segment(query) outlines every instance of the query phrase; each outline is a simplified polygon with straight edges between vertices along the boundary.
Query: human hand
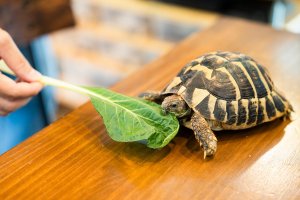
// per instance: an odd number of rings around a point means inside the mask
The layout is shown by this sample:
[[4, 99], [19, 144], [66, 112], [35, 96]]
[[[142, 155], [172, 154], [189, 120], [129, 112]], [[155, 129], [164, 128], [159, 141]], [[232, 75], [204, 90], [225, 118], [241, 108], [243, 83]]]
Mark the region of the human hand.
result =
[[4, 116], [28, 103], [31, 97], [38, 94], [41, 89], [44, 88], [42, 84], [38, 82], [41, 76], [40, 73], [33, 69], [31, 66], [18, 49], [16, 45], [13, 40], [7, 32], [0, 28], [0, 59], [3, 59], [10, 69], [15, 73], [18, 78], [18, 81], [15, 81], [4, 75], [0, 73], [0, 116]]

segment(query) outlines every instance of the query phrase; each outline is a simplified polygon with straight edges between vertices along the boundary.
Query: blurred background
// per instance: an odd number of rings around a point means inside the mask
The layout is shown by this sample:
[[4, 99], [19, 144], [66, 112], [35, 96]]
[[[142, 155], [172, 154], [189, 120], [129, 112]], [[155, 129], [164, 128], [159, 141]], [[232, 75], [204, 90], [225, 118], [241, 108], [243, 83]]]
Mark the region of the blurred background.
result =
[[[72, 7], [76, 22], [75, 26], [49, 35], [50, 43], [54, 51], [56, 66], [60, 78], [67, 81], [82, 85], [91, 85], [108, 87], [167, 52], [177, 43], [193, 33], [207, 28], [215, 23], [222, 14], [244, 18], [270, 24], [274, 27], [283, 29], [287, 28], [291, 31], [300, 31], [300, 19], [296, 24], [291, 23], [300, 11], [300, 1], [242, 0], [214, 0], [210, 1], [200, 0], [167, 0], [155, 1], [133, 0], [72, 0]], [[70, 110], [80, 105], [88, 99], [84, 97], [64, 90], [58, 90], [55, 96], [62, 110]]]
[[[239, 17], [270, 24], [277, 28], [287, 28], [291, 31], [300, 32], [300, 22], [296, 23], [292, 22], [300, 11], [300, 1], [288, 1], [254, 0], [250, 1], [240, 0], [215, 0], [211, 1], [199, 0], [167, 0], [155, 1], [133, 0], [85, 0], [72, 0], [72, 7], [76, 22], [76, 26], [49, 35], [49, 40], [54, 51], [59, 77], [64, 80], [83, 85], [91, 85], [108, 87], [167, 52], [178, 42], [193, 33], [204, 29], [214, 24], [221, 14]], [[85, 97], [59, 89], [55, 95], [60, 107], [59, 115], [80, 105], [87, 100]]]
[[[75, 84], [92, 86], [109, 87], [166, 53], [182, 40], [192, 34], [207, 29], [223, 16], [232, 16], [252, 20], [270, 25], [277, 29], [281, 29], [300, 34], [300, 0], [212, 0], [208, 1], [202, 0], [151, 0], [72, 0], [67, 2], [70, 6], [74, 21], [65, 26], [44, 32], [41, 36], [36, 37], [27, 45], [20, 43], [19, 47], [36, 68], [44, 74], [64, 80]], [[23, 108], [7, 117], [0, 117], [0, 154], [17, 144], [52, 122], [86, 102], [87, 98], [68, 91], [59, 89], [47, 88], [25, 108]], [[20, 4], [29, 8], [36, 1], [22, 0], [0, 0], [0, 24], [5, 29], [9, 32], [14, 21], [14, 14], [8, 12], [8, 8]], [[58, 16], [64, 14], [65, 10], [60, 10], [56, 7], [56, 16], [51, 16], [51, 23], [61, 24], [64, 18]], [[22, 35], [17, 35], [11, 32], [16, 42]], [[51, 2], [39, 0], [51, 6]], [[28, 28], [32, 29], [35, 25], [29, 24]], [[48, 27], [47, 23], [38, 25]], [[6, 17], [6, 23], [1, 22]], [[43, 14], [40, 9], [39, 17]]]

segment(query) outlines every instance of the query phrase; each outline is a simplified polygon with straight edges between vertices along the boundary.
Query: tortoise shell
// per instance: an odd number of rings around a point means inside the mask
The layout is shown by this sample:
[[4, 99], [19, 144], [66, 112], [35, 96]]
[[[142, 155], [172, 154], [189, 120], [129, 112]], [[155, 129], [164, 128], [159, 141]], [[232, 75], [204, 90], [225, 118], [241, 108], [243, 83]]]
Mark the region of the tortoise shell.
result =
[[223, 129], [240, 129], [247, 128], [272, 120], [290, 113], [292, 109], [287, 100], [275, 90], [274, 85], [265, 68], [250, 57], [240, 53], [226, 52], [221, 51], [206, 54], [188, 63], [162, 92], [164, 94], [179, 94], [194, 111], [199, 113], [208, 120], [219, 122], [228, 125], [227, 128], [223, 125]]

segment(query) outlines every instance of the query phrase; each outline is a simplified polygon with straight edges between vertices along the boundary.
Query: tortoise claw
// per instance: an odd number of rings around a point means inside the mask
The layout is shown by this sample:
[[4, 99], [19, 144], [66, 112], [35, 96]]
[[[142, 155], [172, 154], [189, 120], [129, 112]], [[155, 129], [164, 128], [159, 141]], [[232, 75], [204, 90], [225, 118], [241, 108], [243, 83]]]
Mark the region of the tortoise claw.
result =
[[213, 157], [215, 155], [216, 151], [216, 149], [206, 149], [208, 150], [204, 150], [204, 159], [206, 159], [208, 157]]

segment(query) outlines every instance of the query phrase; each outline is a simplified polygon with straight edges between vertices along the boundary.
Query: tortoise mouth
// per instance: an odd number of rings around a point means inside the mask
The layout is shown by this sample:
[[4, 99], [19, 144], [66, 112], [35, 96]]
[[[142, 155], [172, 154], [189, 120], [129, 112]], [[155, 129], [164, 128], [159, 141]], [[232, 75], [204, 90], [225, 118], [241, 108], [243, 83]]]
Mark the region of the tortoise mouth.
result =
[[176, 117], [180, 118], [190, 115], [191, 111], [191, 110], [189, 107], [186, 111], [185, 109], [185, 112], [177, 114], [177, 116], [175, 113]]
[[174, 114], [177, 118], [180, 118], [190, 115], [191, 111], [190, 107], [189, 109], [188, 109], [183, 112], [179, 113], [177, 112], [173, 112], [166, 109], [162, 109], [164, 115], [168, 115], [166, 114], [170, 113]]

